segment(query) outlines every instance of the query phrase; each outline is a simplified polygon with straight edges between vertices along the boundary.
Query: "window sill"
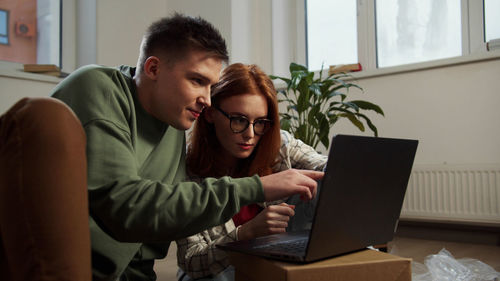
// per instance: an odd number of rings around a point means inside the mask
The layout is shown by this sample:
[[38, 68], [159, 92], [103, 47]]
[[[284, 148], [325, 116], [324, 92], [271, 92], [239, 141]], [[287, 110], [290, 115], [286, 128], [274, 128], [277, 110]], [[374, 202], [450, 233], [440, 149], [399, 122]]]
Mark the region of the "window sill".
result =
[[63, 78], [48, 75], [32, 73], [24, 72], [23, 69], [23, 64], [2, 61], [0, 64], [0, 77], [5, 77], [23, 80], [28, 80], [44, 82], [58, 84]]
[[[347, 73], [352, 77], [346, 77], [341, 80], [345, 81], [386, 76], [426, 70], [466, 64], [475, 63], [486, 61], [499, 60], [500, 58], [500, 50], [496, 50], [485, 53], [477, 54], [443, 59], [419, 63], [410, 64], [369, 70], [365, 70], [358, 72], [353, 72]], [[276, 89], [286, 89], [286, 83], [280, 80], [273, 80]], [[319, 71], [315, 71], [315, 77], [319, 77]], [[325, 75], [326, 71], [325, 69], [323, 75]]]
[[442, 68], [451, 66], [467, 64], [500, 59], [500, 51], [490, 51], [490, 52], [457, 57], [443, 59], [430, 61], [426, 62], [418, 63], [389, 67], [381, 68], [370, 70], [366, 70], [358, 72], [352, 72], [348, 74], [352, 75], [356, 79], [360, 79], [377, 77], [411, 72], [420, 71], [438, 68]]

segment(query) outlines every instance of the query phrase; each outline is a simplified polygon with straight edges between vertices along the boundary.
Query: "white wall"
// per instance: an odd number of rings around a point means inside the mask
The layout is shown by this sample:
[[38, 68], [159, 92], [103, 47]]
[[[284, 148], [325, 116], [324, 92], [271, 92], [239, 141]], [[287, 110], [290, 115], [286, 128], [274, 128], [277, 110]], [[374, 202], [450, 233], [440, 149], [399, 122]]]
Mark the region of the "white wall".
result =
[[173, 12], [177, 12], [196, 17], [200, 16], [214, 25], [220, 32], [227, 42], [228, 48], [230, 48], [231, 44], [230, 36], [231, 32], [231, 0], [213, 0], [209, 1], [191, 0], [167, 0], [168, 14], [172, 14]]
[[264, 70], [268, 72], [272, 72], [272, 40], [271, 17], [271, 7], [272, 1], [264, 0], [245, 1], [237, 0], [232, 0], [232, 24], [230, 56], [230, 62], [240, 62], [249, 64], [258, 62], [259, 66]]
[[[421, 140], [415, 164], [459, 164], [500, 163], [500, 63], [499, 59], [490, 61], [479, 62], [400, 74], [361, 79], [357, 82], [366, 90], [362, 98], [378, 103], [386, 113], [386, 118], [373, 117], [381, 136], [415, 138]], [[267, 38], [271, 38], [271, 27], [270, 12], [258, 12], [263, 7], [267, 7], [268, 3], [261, 1], [242, 3], [235, 0], [202, 1], [158, 0], [144, 2], [128, 0], [97, 1], [97, 35], [96, 45], [97, 63], [107, 65], [129, 64], [135, 65], [140, 42], [143, 31], [153, 20], [169, 14], [174, 10], [195, 16], [200, 15], [213, 23], [219, 29], [228, 42], [232, 56], [231, 61], [253, 62], [262, 66], [269, 72], [278, 67], [272, 64], [271, 45]], [[49, 82], [41, 82], [4, 77], [0, 77], [0, 111], [4, 111], [17, 100], [24, 96], [46, 96], [56, 84]], [[333, 128], [335, 133], [348, 133], [361, 134], [349, 124], [344, 122]]]
[[[379, 130], [379, 136], [411, 138], [420, 139], [415, 164], [464, 164], [468, 165], [483, 164], [500, 164], [500, 59], [490, 61], [480, 62], [440, 68], [358, 80], [358, 84], [364, 88], [365, 92], [360, 97], [379, 104], [385, 112], [386, 118], [374, 116], [373, 120]], [[346, 121], [338, 127], [334, 127], [335, 133], [362, 134]]]
[[232, 0], [214, 0], [210, 1], [190, 0], [168, 0], [168, 9], [169, 13], [176, 11], [187, 15], [196, 16], [200, 16], [212, 23], [220, 32], [226, 41], [230, 58], [230, 63], [235, 62], [251, 63], [258, 62], [261, 67], [265, 70], [271, 72], [272, 68], [271, 5], [271, 1], [265, 0], [254, 0], [250, 1]]
[[47, 96], [49, 92], [53, 89], [56, 84], [53, 82], [44, 82], [21, 79], [12, 78], [0, 76], [0, 115], [4, 113], [8, 108], [21, 98], [29, 96], [30, 97], [42, 97]]
[[162, 17], [166, 16], [168, 12], [166, 0], [150, 0], [146, 1], [124, 0], [108, 0], [106, 1], [97, 1], [97, 24], [96, 28], [97, 34], [97, 63], [103, 65], [114, 66], [122, 64], [132, 65], [136, 65], [140, 45], [143, 33], [152, 22]]

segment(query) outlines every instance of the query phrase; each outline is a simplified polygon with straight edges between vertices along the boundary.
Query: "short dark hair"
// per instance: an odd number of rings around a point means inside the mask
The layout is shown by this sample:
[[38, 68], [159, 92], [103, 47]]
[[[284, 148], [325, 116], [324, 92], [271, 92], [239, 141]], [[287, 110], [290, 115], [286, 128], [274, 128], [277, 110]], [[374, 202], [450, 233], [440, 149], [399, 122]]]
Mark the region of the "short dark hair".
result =
[[228, 59], [227, 47], [225, 41], [217, 29], [211, 24], [200, 17], [193, 17], [187, 16], [177, 13], [172, 16], [160, 19], [149, 26], [142, 40], [139, 58], [137, 67], [141, 71], [147, 58], [153, 55], [163, 54], [172, 59], [181, 57], [191, 50], [202, 50], [211, 53], [216, 57], [227, 63]]

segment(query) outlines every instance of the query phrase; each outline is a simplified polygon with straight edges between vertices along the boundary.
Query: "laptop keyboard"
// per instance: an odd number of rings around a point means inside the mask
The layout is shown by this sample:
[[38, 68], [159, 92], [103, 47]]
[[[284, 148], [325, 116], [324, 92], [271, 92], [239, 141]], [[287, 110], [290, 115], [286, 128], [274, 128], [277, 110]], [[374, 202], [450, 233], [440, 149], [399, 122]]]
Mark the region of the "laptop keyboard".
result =
[[304, 253], [306, 249], [308, 239], [302, 239], [298, 240], [284, 242], [266, 245], [259, 246], [258, 248], [265, 249], [266, 251], [279, 252], [295, 253], [297, 254]]

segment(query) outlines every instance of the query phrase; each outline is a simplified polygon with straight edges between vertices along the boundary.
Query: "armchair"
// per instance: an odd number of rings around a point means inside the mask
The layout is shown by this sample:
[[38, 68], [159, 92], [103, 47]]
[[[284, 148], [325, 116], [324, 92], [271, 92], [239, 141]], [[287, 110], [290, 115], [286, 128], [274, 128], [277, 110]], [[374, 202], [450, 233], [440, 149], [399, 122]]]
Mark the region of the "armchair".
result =
[[0, 280], [91, 280], [91, 253], [88, 223], [87, 181], [85, 146], [85, 134], [79, 120], [65, 104], [53, 98], [24, 98], [11, 107], [0, 119]]

